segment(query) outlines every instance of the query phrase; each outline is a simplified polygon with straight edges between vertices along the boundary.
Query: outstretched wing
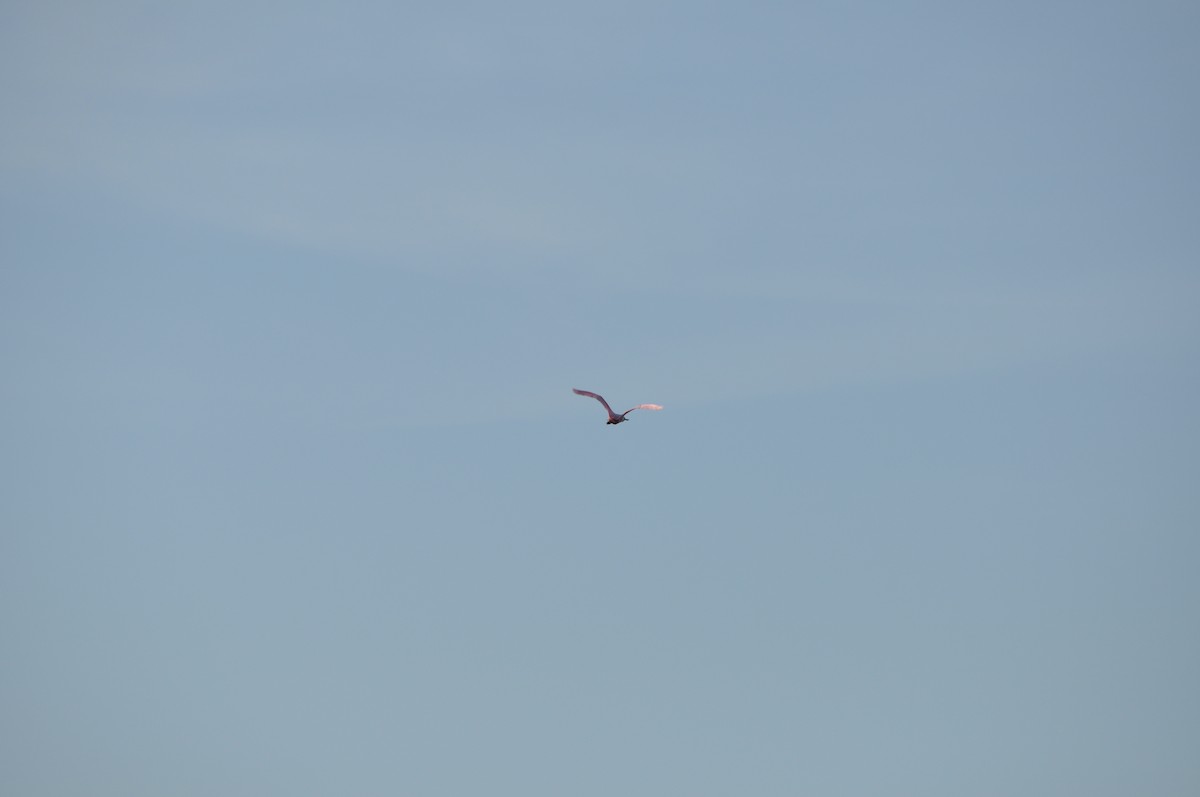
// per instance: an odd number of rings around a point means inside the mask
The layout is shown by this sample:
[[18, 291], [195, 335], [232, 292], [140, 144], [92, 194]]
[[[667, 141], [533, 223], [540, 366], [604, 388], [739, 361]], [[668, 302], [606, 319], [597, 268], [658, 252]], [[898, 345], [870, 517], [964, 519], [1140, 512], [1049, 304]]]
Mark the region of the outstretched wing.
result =
[[573, 389], [573, 392], [578, 395], [591, 397], [599, 401], [604, 407], [610, 418], [621, 417], [616, 415], [603, 397], [598, 394], [591, 392], [577, 389]]
[[641, 404], [625, 412], [624, 416], [635, 410], [662, 410], [663, 406], [660, 405], [647, 403], [648, 404]]

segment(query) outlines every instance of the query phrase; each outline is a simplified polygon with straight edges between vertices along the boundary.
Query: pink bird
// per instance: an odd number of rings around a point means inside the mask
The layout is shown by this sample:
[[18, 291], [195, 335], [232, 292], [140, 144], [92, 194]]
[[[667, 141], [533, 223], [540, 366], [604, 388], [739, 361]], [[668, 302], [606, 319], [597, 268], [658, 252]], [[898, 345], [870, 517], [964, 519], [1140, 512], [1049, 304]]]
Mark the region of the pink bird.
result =
[[604, 407], [607, 412], [609, 417], [606, 423], [614, 425], [628, 420], [626, 416], [633, 411], [641, 409], [646, 410], [662, 410], [663, 406], [655, 404], [641, 404], [632, 408], [621, 414], [616, 414], [611, 408], [604, 398], [598, 394], [591, 392], [577, 389], [573, 389], [573, 392], [578, 395], [591, 397], [597, 399]]

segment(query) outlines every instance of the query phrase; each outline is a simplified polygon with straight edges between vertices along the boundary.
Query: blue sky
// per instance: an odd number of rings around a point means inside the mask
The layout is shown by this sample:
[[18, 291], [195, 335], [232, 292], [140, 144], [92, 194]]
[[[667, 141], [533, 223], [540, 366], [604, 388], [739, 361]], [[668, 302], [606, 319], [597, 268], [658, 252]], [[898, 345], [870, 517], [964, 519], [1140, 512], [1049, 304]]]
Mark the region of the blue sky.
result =
[[[1188, 3], [353, 4], [7, 3], [0, 13], [0, 393], [6, 411], [0, 424], [0, 792], [25, 795], [324, 794], [1186, 795], [1200, 787], [1198, 394], [1199, 13]], [[601, 392], [617, 405], [665, 404], [614, 429], [572, 386]]]

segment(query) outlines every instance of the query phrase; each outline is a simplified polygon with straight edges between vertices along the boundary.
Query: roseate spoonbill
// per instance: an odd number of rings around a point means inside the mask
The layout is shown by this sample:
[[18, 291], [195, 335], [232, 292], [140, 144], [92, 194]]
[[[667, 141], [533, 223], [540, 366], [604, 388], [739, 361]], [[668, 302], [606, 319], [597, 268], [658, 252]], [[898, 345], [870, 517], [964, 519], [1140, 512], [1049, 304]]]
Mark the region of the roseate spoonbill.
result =
[[632, 408], [621, 414], [616, 414], [603, 397], [596, 393], [577, 389], [573, 389], [573, 392], [578, 395], [591, 397], [596, 399], [603, 405], [609, 416], [606, 423], [614, 425], [628, 420], [626, 416], [633, 411], [641, 409], [646, 410], [662, 410], [663, 406], [655, 404], [641, 404]]

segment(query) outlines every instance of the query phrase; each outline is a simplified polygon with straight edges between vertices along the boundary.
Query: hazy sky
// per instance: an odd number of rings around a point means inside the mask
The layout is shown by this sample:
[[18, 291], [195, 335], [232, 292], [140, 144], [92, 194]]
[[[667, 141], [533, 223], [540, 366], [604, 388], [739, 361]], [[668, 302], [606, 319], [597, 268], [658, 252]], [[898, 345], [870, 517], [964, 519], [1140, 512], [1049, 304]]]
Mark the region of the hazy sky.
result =
[[[0, 14], [0, 793], [28, 797], [207, 795], [755, 795], [1088, 795], [1193, 795], [1200, 791], [1200, 59], [1200, 10], [1190, 2], [804, 3], [238, 3], [4, 2]], [[665, 404], [616, 428], [572, 387], [601, 391], [617, 406]]]

